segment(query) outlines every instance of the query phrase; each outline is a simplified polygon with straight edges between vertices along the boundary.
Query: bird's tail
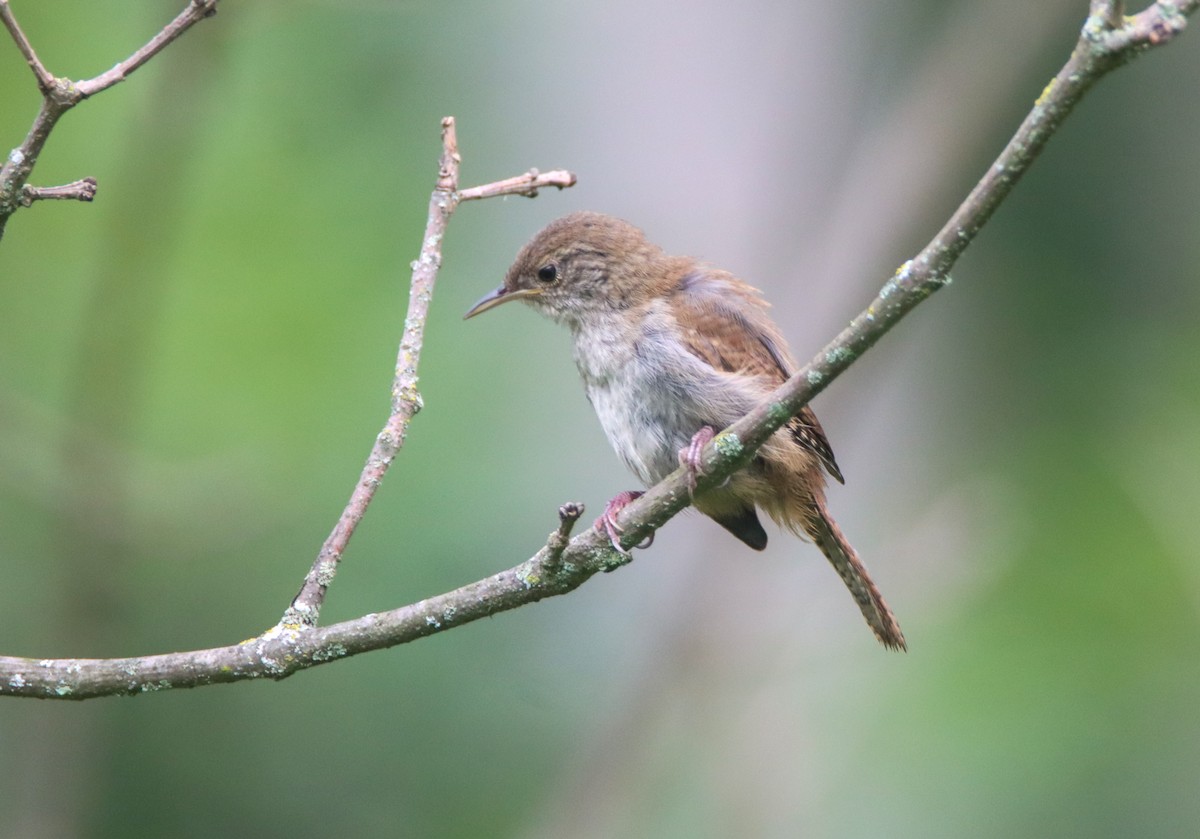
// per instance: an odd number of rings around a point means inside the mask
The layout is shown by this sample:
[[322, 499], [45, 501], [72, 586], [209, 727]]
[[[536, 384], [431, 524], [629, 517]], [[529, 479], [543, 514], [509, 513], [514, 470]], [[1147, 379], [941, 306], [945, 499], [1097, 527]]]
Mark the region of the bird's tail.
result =
[[907, 649], [905, 639], [897, 621], [858, 555], [829, 513], [824, 499], [819, 492], [814, 500], [816, 514], [804, 522], [804, 530], [825, 555], [844, 582], [857, 603], [864, 617], [881, 643], [890, 649], [902, 651]]

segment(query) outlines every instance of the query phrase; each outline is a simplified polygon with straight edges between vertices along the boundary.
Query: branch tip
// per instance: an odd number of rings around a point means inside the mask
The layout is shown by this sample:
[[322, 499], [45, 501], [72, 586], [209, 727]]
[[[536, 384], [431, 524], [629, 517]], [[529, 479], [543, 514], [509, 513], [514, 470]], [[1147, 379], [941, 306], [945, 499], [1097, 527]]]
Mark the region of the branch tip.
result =
[[527, 197], [536, 197], [540, 188], [547, 187], [554, 187], [560, 190], [573, 186], [578, 182], [575, 174], [567, 170], [554, 170], [543, 173], [536, 169], [531, 169], [523, 175], [462, 190], [458, 193], [459, 201], [479, 200], [498, 196], [515, 195]]

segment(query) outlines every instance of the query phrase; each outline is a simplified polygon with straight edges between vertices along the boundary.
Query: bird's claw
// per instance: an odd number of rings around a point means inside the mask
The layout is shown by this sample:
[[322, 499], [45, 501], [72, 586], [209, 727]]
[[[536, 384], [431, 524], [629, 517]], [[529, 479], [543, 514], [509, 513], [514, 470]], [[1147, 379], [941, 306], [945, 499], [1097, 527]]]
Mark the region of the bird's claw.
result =
[[701, 454], [704, 448], [715, 436], [713, 428], [709, 426], [704, 426], [694, 434], [688, 446], [679, 451], [679, 462], [681, 466], [687, 469], [687, 479], [689, 491], [689, 497], [694, 498], [697, 480], [698, 476], [704, 473]]
[[[606, 505], [603, 514], [595, 520], [594, 526], [603, 529], [608, 536], [611, 544], [617, 551], [627, 556], [631, 555], [629, 551], [623, 548], [620, 543], [620, 536], [624, 531], [616, 522], [616, 516], [627, 505], [645, 493], [641, 491], [623, 491], [612, 498]], [[655, 537], [652, 532], [645, 540], [634, 547], [641, 549], [650, 547]]]

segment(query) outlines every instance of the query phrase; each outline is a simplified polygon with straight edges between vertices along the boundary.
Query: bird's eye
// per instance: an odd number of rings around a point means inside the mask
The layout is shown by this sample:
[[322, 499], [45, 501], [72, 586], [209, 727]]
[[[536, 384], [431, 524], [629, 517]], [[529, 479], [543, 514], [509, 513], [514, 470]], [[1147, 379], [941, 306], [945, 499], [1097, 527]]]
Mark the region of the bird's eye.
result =
[[558, 274], [557, 264], [549, 263], [538, 269], [537, 274], [538, 279], [543, 282], [548, 283], [554, 282], [557, 278]]

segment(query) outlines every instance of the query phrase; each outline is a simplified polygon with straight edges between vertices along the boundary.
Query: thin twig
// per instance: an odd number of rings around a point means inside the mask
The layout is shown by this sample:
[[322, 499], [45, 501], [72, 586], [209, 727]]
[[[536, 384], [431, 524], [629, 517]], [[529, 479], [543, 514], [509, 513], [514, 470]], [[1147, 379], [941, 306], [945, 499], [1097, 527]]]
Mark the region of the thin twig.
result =
[[[280, 626], [237, 646], [137, 658], [89, 660], [77, 659], [39, 660], [0, 656], [0, 694], [45, 698], [81, 699], [263, 678], [281, 679], [303, 669], [366, 651], [394, 646], [572, 590], [600, 571], [612, 570], [630, 560], [593, 526], [558, 550], [565, 521], [536, 555], [516, 567], [442, 595], [396, 609], [325, 627], [302, 629]], [[934, 240], [887, 281], [873, 302], [853, 323], [759, 408], [720, 434], [706, 448], [698, 490], [717, 484], [750, 459], [757, 447], [918, 304], [949, 282], [949, 269], [1074, 106], [1096, 80], [1143, 48], [1164, 42], [1182, 29], [1182, 15], [1193, 13], [1200, 0], [1157, 4], [1129, 21], [1124, 31], [1104, 31], [1104, 22], [1091, 18], [1067, 65], [1048, 86], [1008, 146]], [[619, 515], [623, 546], [632, 547], [689, 503], [688, 471], [680, 469], [626, 507]]]
[[82, 98], [90, 97], [123, 81], [131, 74], [146, 63], [195, 24], [216, 14], [218, 0], [192, 0], [187, 7], [148, 42], [130, 56], [107, 71], [93, 78], [76, 83], [75, 87]]
[[[453, 116], [442, 120], [443, 147], [437, 181], [430, 199], [426, 228], [419, 257], [413, 262], [408, 309], [398, 354], [392, 390], [391, 413], [376, 439], [358, 482], [340, 518], [322, 547], [300, 590], [279, 622], [282, 627], [316, 626], [326, 592], [335, 575], [349, 541], [395, 456], [404, 444], [409, 424], [423, 404], [417, 385], [417, 369], [424, 338], [424, 329], [437, 275], [442, 259], [442, 245], [448, 223], [464, 194], [458, 191], [460, 159]], [[537, 195], [534, 185], [570, 186], [575, 183], [575, 175], [564, 171], [548, 173], [544, 185], [534, 169], [525, 175], [467, 190], [473, 199], [511, 194]]]
[[45, 94], [51, 89], [55, 80], [38, 58], [32, 45], [16, 20], [9, 6], [9, 0], [0, 0], [0, 17], [35, 76], [40, 90]]
[[[11, 151], [0, 167], [0, 239], [2, 239], [8, 220], [17, 209], [30, 206], [38, 198], [72, 197], [85, 200], [82, 189], [77, 195], [31, 195], [25, 186], [52, 130], [61, 116], [80, 102], [122, 81], [199, 21], [215, 14], [218, 0], [190, 0], [184, 10], [135, 53], [109, 70], [91, 79], [78, 82], [56, 77], [43, 66], [11, 11], [8, 0], [0, 0], [0, 17], [36, 76], [44, 100], [23, 144]], [[92, 182], [94, 195], [94, 179], [86, 178], [75, 183]], [[34, 192], [47, 192], [45, 188]]]
[[95, 197], [97, 189], [97, 182], [94, 178], [88, 177], [68, 184], [49, 187], [36, 187], [26, 184], [22, 191], [22, 201], [26, 207], [38, 200], [76, 200], [88, 202], [92, 201]]
[[537, 169], [532, 169], [525, 174], [504, 180], [463, 190], [458, 195], [460, 202], [507, 195], [518, 195], [536, 198], [539, 188], [546, 187], [566, 188], [574, 185], [576, 181], [574, 174], [565, 170], [555, 170], [545, 173], [539, 173]]
[[568, 546], [571, 532], [577, 522], [583, 514], [585, 509], [584, 505], [579, 502], [568, 502], [558, 508], [560, 523], [558, 528], [550, 534], [545, 547], [547, 552], [544, 562], [547, 568], [557, 569], [561, 561], [562, 554]]

